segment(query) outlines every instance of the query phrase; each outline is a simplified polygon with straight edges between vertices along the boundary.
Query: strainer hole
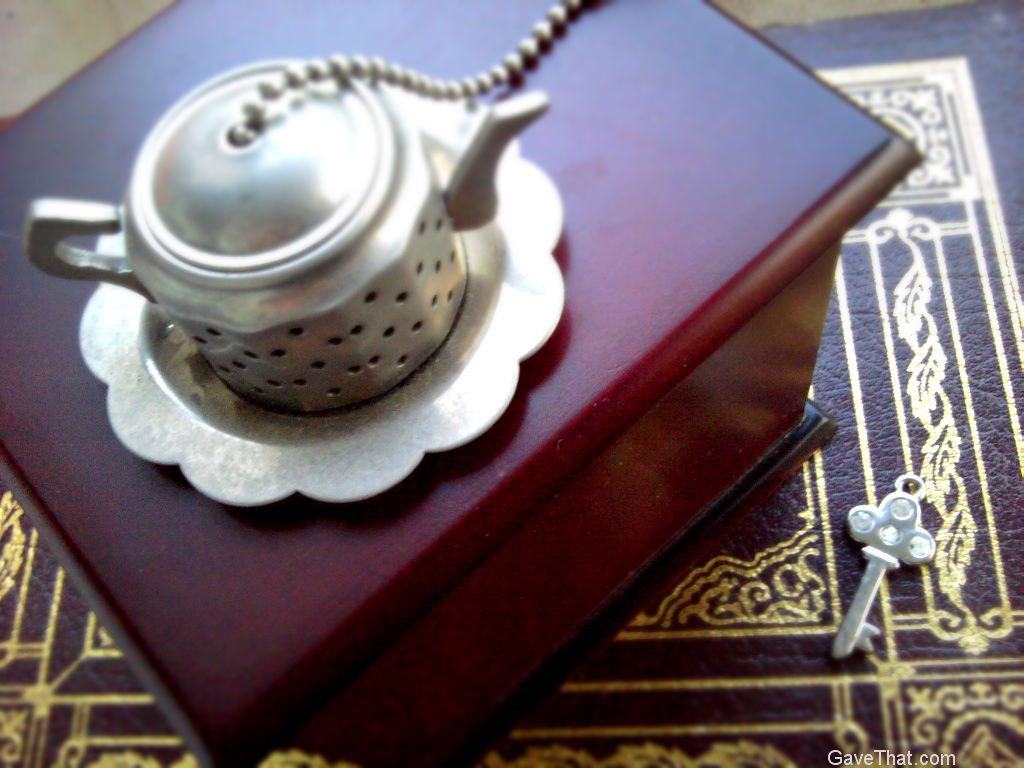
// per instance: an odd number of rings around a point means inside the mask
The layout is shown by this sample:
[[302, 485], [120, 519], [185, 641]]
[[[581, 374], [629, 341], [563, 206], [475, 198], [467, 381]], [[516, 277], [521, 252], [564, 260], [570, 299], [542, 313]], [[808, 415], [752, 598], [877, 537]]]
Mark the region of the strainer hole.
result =
[[368, 365], [372, 367], [377, 365], [380, 361], [380, 355], [375, 355], [368, 359]]
[[390, 338], [394, 334], [395, 330], [394, 326], [390, 326], [384, 330], [383, 334], [384, 338]]
[[421, 274], [423, 272], [424, 266], [423, 262], [419, 262], [417, 265], [416, 271], [417, 275]]
[[265, 381], [269, 385], [273, 387], [281, 387], [282, 383], [276, 380], [272, 379], [269, 379]]
[[453, 298], [453, 291], [449, 290], [447, 294], [447, 300], [450, 304]]
[[361, 334], [363, 330], [363, 326], [361, 324], [357, 324], [351, 328], [350, 333], [353, 335], [357, 335]]
[[259, 387], [253, 387], [253, 392], [257, 394], [262, 394], [266, 391], [263, 388]]
[[449, 259], [451, 263], [454, 263], [456, 258], [456, 254], [454, 250], [450, 251], [450, 255]]
[[217, 366], [219, 370], [225, 373], [232, 373], [232, 370], [228, 367], [223, 365], [219, 365]]
[[311, 363], [311, 367], [315, 369], [321, 369], [325, 367], [325, 362], [323, 361], [319, 361], [319, 360]]
[[260, 355], [250, 350], [245, 350], [243, 353], [245, 356], [251, 359], [258, 359]]
[[239, 361], [235, 360], [236, 361], [232, 361], [232, 365], [239, 369], [244, 370], [247, 366], [243, 363]]
[[367, 293], [364, 299], [365, 303], [369, 304], [374, 302], [377, 297], [377, 293], [374, 291], [370, 291], [372, 292]]
[[222, 336], [221, 332], [216, 329], [212, 328], [207, 328], [206, 330], [210, 335], [215, 336]]
[[300, 378], [298, 378], [293, 381], [294, 385], [301, 386], [305, 386], [307, 382], [306, 379]]
[[201, 344], [206, 344], [207, 342], [208, 341], [204, 338], [199, 336], [193, 336], [192, 338], [196, 343]]
[[396, 297], [396, 303], [401, 304], [405, 303], [408, 297], [408, 293], [404, 291], [399, 293]]
[[441, 229], [443, 224], [443, 220], [440, 218], [438, 218], [435, 223], [435, 230], [439, 230]]
[[341, 345], [344, 340], [340, 337], [335, 336], [328, 339], [328, 344], [335, 346]]
[[424, 234], [427, 226], [427, 222], [425, 221], [421, 221], [419, 225], [419, 234], [422, 235]]
[[407, 361], [407, 355], [402, 354], [397, 360], [396, 363], [397, 367], [403, 367]]
[[439, 300], [439, 297], [436, 293], [432, 298], [431, 304], [432, 306], [436, 306], [437, 305]]
[[413, 324], [411, 329], [413, 333], [418, 333], [422, 329], [423, 323], [422, 321], [417, 321]]
[[341, 392], [340, 388], [335, 387], [327, 390], [328, 395], [333, 397], [338, 396]]
[[282, 349], [276, 349], [270, 352], [271, 356], [280, 358], [286, 356], [286, 351]]
[[353, 365], [348, 368], [349, 374], [354, 375], [361, 373], [361, 366], [357, 365]]
[[439, 259], [435, 264], [435, 273], [439, 273], [441, 270], [442, 263]]
[[303, 335], [305, 331], [302, 327], [294, 327], [289, 330], [289, 334], [293, 336], [299, 336]]

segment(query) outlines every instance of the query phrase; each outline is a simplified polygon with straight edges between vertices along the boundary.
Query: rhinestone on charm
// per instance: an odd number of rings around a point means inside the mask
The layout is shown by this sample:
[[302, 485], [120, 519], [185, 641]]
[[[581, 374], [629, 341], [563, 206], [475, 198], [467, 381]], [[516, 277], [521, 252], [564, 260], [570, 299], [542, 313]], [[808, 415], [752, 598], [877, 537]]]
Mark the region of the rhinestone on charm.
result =
[[874, 516], [868, 511], [864, 509], [856, 509], [851, 513], [849, 521], [851, 526], [857, 531], [863, 533], [870, 530], [874, 523]]
[[892, 525], [881, 526], [879, 533], [879, 537], [883, 543], [889, 546], [893, 546], [899, 542], [901, 535], [898, 529]]
[[909, 550], [913, 556], [922, 560], [929, 559], [932, 555], [934, 546], [931, 540], [922, 536], [914, 536], [909, 543]]
[[902, 521], [910, 519], [915, 512], [915, 503], [906, 498], [898, 497], [889, 502], [887, 506], [888, 512], [895, 518]]

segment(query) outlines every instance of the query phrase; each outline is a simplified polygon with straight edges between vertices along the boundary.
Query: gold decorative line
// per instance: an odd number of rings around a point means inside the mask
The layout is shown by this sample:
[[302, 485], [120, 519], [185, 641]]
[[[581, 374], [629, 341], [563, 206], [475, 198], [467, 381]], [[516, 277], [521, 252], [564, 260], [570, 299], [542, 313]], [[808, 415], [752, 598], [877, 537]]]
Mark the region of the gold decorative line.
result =
[[[973, 152], [981, 191], [988, 218], [1007, 306], [1012, 321], [1011, 326], [1022, 371], [1024, 368], [1024, 301], [1010, 243], [985, 131], [978, 105], [973, 82], [966, 59], [960, 58], [950, 62], [958, 92], [962, 97], [958, 101], [965, 134], [970, 137], [969, 148]], [[1024, 476], [1024, 436], [1021, 432], [1016, 410], [1008, 399], [1011, 410], [1011, 419], [1015, 425], [1014, 435], [1020, 470]], [[995, 324], [994, 337], [1000, 340], [1002, 335], [998, 328], [998, 320], [994, 312], [994, 301], [986, 294], [986, 302]], [[1001, 370], [1005, 390], [1012, 392], [1008, 370]]]
[[[869, 247], [869, 252], [876, 291], [876, 296], [882, 317], [883, 342], [887, 353], [887, 358], [894, 394], [894, 402], [898, 424], [902, 434], [906, 428], [906, 415], [904, 411], [902, 399], [899, 395], [899, 375], [897, 369], [893, 342], [887, 319], [889, 315], [888, 303], [884, 288], [880, 280], [881, 270], [876, 249]], [[894, 635], [888, 581], [883, 581], [879, 591], [883, 628], [886, 650], [886, 656], [889, 661], [897, 661], [898, 651]], [[905, 439], [901, 441], [904, 457], [904, 465], [908, 467], [912, 466], [909, 444]], [[875, 499], [874, 488], [868, 492], [868, 499]], [[876, 501], [868, 501], [875, 506]]]
[[962, 223], [940, 222], [936, 221], [936, 230], [943, 236], [972, 236], [977, 234], [976, 229], [976, 222], [971, 214], [972, 208], [968, 207], [967, 210], [969, 214], [968, 220]]
[[680, 724], [674, 725], [600, 726], [537, 728], [515, 729], [509, 735], [514, 740], [563, 739], [653, 738], [666, 737], [732, 735], [739, 733], [770, 734], [833, 732], [834, 722], [786, 721], [773, 722], [751, 722]]
[[85, 735], [82, 740], [82, 745], [87, 747], [100, 749], [121, 748], [128, 746], [154, 749], [161, 748], [165, 749], [181, 747], [182, 742], [180, 738], [172, 736], [134, 734], [127, 736], [117, 736]]
[[724, 627], [700, 629], [666, 630], [651, 630], [647, 629], [633, 630], [628, 629], [620, 631], [614, 638], [614, 642], [634, 642], [676, 640], [711, 639], [757, 637], [804, 637], [827, 636], [834, 634], [836, 630], [835, 622], [826, 625], [816, 626], [790, 626], [742, 628]]
[[[835, 585], [839, 584], [833, 547], [831, 520], [822, 450], [818, 449], [813, 453], [812, 460], [817, 481], [816, 485], [819, 516], [825, 553], [825, 563], [832, 621], [832, 625], [837, 625], [842, 614], [842, 609], [838, 592]], [[813, 398], [813, 387], [809, 396]]]
[[99, 622], [95, 613], [90, 611], [87, 618], [85, 632], [83, 636], [83, 646], [81, 655], [83, 659], [100, 658], [116, 658], [122, 655], [119, 649]]
[[[80, 656], [70, 661], [48, 684], [47, 687], [51, 692], [56, 692], [83, 663], [83, 658]], [[54, 693], [49, 694], [52, 697]]]
[[[896, 352], [889, 323], [890, 311], [888, 299], [883, 280], [883, 275], [877, 246], [869, 248], [869, 252], [876, 291], [876, 297], [880, 311], [880, 317], [883, 339], [887, 354], [887, 359], [893, 391], [893, 401], [897, 416], [897, 423], [904, 434], [907, 423], [901, 392], [900, 375], [898, 368]], [[904, 467], [908, 469], [913, 468], [913, 459], [909, 439], [900, 439], [903, 452]], [[872, 231], [877, 231], [877, 222], [867, 230], [866, 240], [870, 245], [873, 239], [879, 236]], [[896, 211], [904, 211], [901, 207]]]
[[837, 294], [837, 302], [851, 389], [851, 394], [858, 442], [861, 458], [865, 492], [868, 505], [877, 506], [874, 472], [870, 452], [870, 445], [858, 364], [842, 259], [840, 259], [837, 270], [835, 285]]
[[873, 684], [876, 680], [876, 675], [869, 673], [857, 674], [845, 674], [780, 677], [694, 678], [683, 678], [644, 680], [586, 681], [566, 683], [560, 691], [567, 694], [582, 694], [637, 693], [715, 690], [763, 689], [797, 687], [826, 687], [838, 684]]
[[986, 656], [971, 658], [948, 658], [920, 659], [914, 661], [914, 666], [919, 668], [932, 666], [943, 667], [950, 666], [955, 668], [959, 667], [972, 668], [1005, 664], [1014, 665], [1016, 673], [1024, 680], [1024, 656]]
[[[911, 679], [919, 682], [946, 681], [959, 674], [974, 680], [1024, 680], [1024, 673], [1019, 668], [1003, 670], [984, 670], [986, 660], [978, 658], [966, 663], [962, 660], [903, 661], [879, 664], [880, 670], [884, 665], [884, 676], [877, 673], [844, 673], [802, 676], [745, 677], [735, 678], [674, 678], [638, 680], [585, 681], [565, 683], [559, 692], [566, 695], [659, 693], [717, 690], [763, 690], [775, 688], [794, 688], [866, 685], [877, 685], [881, 675], [898, 681]], [[994, 663], [1019, 666], [1021, 659], [1017, 658], [992, 659]], [[924, 671], [935, 667], [938, 671]]]
[[45, 687], [47, 685], [51, 660], [51, 652], [53, 647], [59, 616], [65, 575], [62, 568], [57, 570], [54, 580], [54, 585], [44, 638], [44, 646], [46, 650], [39, 668], [38, 679], [38, 684]]
[[91, 692], [68, 694], [62, 694], [54, 692], [47, 698], [52, 706], [73, 705], [81, 703], [94, 705], [117, 706], [148, 706], [154, 704], [154, 699], [152, 695], [143, 692], [137, 693], [113, 693]]
[[864, 728], [855, 719], [850, 685], [841, 681], [835, 681], [831, 688], [834, 718], [834, 727], [833, 736], [837, 745], [845, 752], [849, 754], [864, 754], [870, 750], [870, 740]]

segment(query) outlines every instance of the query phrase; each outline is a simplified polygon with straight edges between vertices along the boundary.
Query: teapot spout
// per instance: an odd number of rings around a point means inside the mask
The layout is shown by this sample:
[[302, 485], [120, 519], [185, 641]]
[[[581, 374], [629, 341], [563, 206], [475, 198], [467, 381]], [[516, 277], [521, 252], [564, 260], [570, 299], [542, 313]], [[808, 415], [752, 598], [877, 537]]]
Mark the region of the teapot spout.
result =
[[547, 110], [550, 101], [543, 92], [532, 92], [499, 103], [484, 111], [471, 131], [449, 180], [446, 195], [448, 212], [456, 229], [465, 230], [477, 228], [489, 222], [497, 212], [496, 171], [504, 150], [510, 141]]

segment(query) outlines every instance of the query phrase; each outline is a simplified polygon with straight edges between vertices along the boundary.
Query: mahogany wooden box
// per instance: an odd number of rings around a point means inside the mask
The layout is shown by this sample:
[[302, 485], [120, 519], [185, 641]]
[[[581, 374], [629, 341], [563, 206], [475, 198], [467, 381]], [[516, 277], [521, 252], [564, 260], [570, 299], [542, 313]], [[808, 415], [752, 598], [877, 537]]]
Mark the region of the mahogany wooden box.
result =
[[[196, 493], [176, 471], [141, 462], [120, 446], [106, 422], [103, 386], [87, 372], [77, 348], [77, 323], [92, 287], [48, 278], [28, 266], [16, 238], [0, 237], [5, 301], [0, 349], [0, 437], [4, 470], [36, 523], [198, 756], [216, 766], [252, 765], [271, 748], [286, 746], [370, 766], [439, 765], [463, 759], [524, 692], [557, 679], [557, 662], [630, 605], [628, 597], [702, 511], [755, 502], [826, 433], [821, 416], [803, 417], [840, 237], [916, 162], [915, 151], [777, 51], [707, 5], [653, 0], [608, 3], [591, 10], [529, 80], [552, 96], [553, 110], [524, 137], [525, 152], [551, 174], [564, 196], [567, 224], [557, 253], [567, 285], [566, 313], [550, 344], [525, 364], [515, 401], [494, 429], [459, 451], [431, 456], [399, 488], [367, 502], [338, 507], [296, 498], [255, 511], [227, 508]], [[0, 229], [18, 233], [28, 200], [44, 195], [118, 200], [135, 150], [159, 114], [190, 87], [221, 70], [261, 58], [364, 50], [448, 77], [488, 63], [544, 11], [544, 2], [461, 4], [457, 2], [289, 3], [182, 2], [0, 134]]]

